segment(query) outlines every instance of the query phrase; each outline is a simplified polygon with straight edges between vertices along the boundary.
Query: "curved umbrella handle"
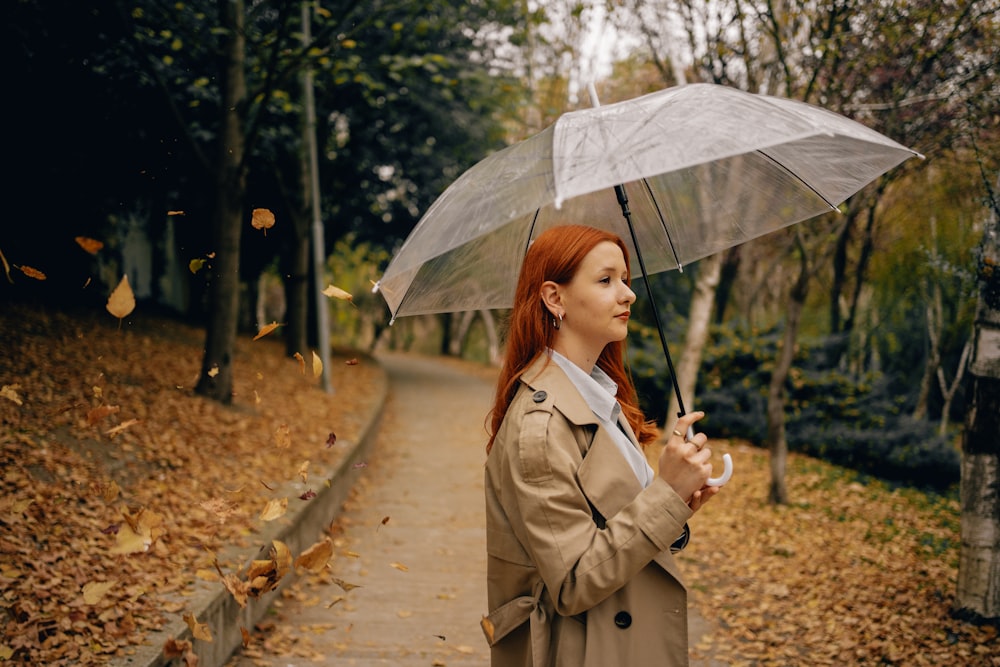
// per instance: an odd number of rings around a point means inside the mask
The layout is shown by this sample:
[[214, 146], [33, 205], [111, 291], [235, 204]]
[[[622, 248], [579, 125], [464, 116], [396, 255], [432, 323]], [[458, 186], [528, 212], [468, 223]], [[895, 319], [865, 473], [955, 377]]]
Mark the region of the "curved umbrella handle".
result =
[[[724, 470], [721, 477], [710, 477], [705, 484], [708, 486], [721, 486], [728, 482], [732, 476], [733, 468], [732, 460], [730, 454], [727, 453], [723, 455]], [[693, 440], [695, 433], [693, 425], [690, 425], [687, 431], [687, 440]]]
[[727, 453], [723, 455], [724, 470], [721, 477], [712, 477], [707, 480], [706, 485], [709, 486], [721, 486], [728, 482], [732, 475], [733, 469], [732, 460], [730, 454]]

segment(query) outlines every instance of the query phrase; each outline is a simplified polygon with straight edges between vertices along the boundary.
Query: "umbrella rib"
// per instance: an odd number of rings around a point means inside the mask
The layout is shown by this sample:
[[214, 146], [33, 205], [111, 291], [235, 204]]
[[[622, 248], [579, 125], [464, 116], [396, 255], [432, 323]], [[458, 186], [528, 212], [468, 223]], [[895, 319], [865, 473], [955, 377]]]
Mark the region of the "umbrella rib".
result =
[[754, 151], [762, 156], [781, 169], [787, 174], [802, 184], [824, 202], [833, 210], [839, 212], [839, 208], [809, 183], [787, 167], [781, 162], [761, 149]]
[[666, 225], [665, 218], [660, 208], [659, 203], [652, 190], [646, 178], [642, 178], [641, 181], [646, 189], [656, 213], [673, 256], [678, 268], [678, 272], [683, 272], [683, 266], [680, 260], [672, 238]]

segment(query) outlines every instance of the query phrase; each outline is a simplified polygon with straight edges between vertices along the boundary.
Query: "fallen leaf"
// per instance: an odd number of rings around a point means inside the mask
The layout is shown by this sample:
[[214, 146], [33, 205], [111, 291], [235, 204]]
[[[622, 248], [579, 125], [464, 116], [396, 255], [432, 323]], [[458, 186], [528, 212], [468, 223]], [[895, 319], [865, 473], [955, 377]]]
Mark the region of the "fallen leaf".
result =
[[185, 653], [191, 651], [192, 645], [190, 641], [186, 640], [178, 640], [170, 636], [166, 641], [164, 645], [163, 652], [164, 658], [171, 659], [183, 657]]
[[295, 567], [307, 570], [314, 573], [322, 571], [332, 556], [334, 546], [332, 540], [327, 537], [304, 550], [295, 561]]
[[113, 437], [119, 433], [139, 423], [140, 420], [136, 419], [130, 419], [112, 428], [105, 432], [105, 436], [106, 435]]
[[288, 498], [285, 498], [269, 500], [266, 504], [259, 517], [263, 521], [272, 521], [284, 515], [287, 511]]
[[255, 208], [252, 212], [251, 224], [256, 229], [263, 230], [266, 237], [266, 230], [274, 226], [275, 222], [275, 216], [271, 210], [264, 208]]
[[282, 325], [274, 321], [272, 323], [262, 326], [252, 340], [256, 341], [257, 340], [269, 334]]
[[316, 497], [316, 493], [310, 489], [305, 492], [298, 497], [302, 500], [310, 500]]
[[135, 297], [129, 283], [127, 275], [124, 275], [118, 285], [112, 292], [108, 299], [106, 307], [109, 313], [118, 318], [122, 319], [129, 315], [134, 309], [136, 305]]
[[117, 585], [118, 581], [113, 579], [105, 582], [89, 582], [83, 586], [83, 599], [86, 605], [96, 605], [111, 589]]
[[41, 271], [29, 266], [23, 265], [18, 267], [26, 276], [42, 281], [46, 280], [47, 276]]
[[330, 432], [326, 441], [326, 447], [329, 448], [336, 444], [337, 438], [336, 434], [334, 432]]
[[289, 425], [285, 424], [280, 424], [275, 431], [274, 436], [276, 446], [280, 448], [288, 448], [292, 444]]
[[183, 619], [188, 626], [194, 638], [209, 642], [213, 642], [213, 638], [210, 630], [207, 624], [201, 623], [197, 621], [195, 615], [192, 613], [187, 613], [182, 616]]
[[85, 251], [95, 256], [104, 246], [103, 242], [84, 236], [77, 236], [75, 239], [76, 243]]
[[18, 405], [23, 405], [23, 403], [17, 392], [20, 387], [19, 383], [10, 385], [3, 385], [0, 389], [0, 397], [2, 397], [13, 402]]
[[329, 286], [322, 291], [322, 294], [328, 297], [347, 301], [353, 303], [353, 295], [346, 291], [338, 287], [331, 285], [327, 285]]
[[119, 406], [102, 405], [88, 411], [87, 416], [87, 421], [88, 425], [93, 426], [107, 417], [111, 415], [119, 412]]
[[359, 364], [359, 362], [357, 358], [353, 358], [346, 361], [345, 360], [345, 364], [350, 366], [354, 366]]
[[164, 519], [158, 513], [142, 507], [134, 516], [126, 509], [121, 513], [125, 523], [118, 531], [116, 538], [116, 544], [109, 550], [113, 554], [128, 554], [148, 551], [153, 544], [165, 532], [161, 525]]

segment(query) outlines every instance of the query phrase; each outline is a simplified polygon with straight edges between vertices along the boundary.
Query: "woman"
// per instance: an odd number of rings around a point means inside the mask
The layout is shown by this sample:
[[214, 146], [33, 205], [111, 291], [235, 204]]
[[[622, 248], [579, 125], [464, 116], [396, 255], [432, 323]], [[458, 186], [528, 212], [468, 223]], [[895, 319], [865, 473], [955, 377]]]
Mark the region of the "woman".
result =
[[644, 419], [623, 360], [623, 343], [635, 294], [631, 291], [627, 248], [617, 236], [593, 228], [571, 225], [546, 230], [532, 243], [522, 266], [510, 320], [505, 361], [499, 379], [486, 464], [486, 494], [489, 614], [481, 621], [491, 647], [492, 665], [598, 667], [688, 664], [686, 592], [670, 549], [683, 547], [687, 537], [686, 520], [719, 490], [705, 485], [712, 467], [704, 433], [688, 441], [682, 436], [704, 414], [697, 412], [679, 418], [653, 472], [641, 450], [657, 436], [654, 425]]

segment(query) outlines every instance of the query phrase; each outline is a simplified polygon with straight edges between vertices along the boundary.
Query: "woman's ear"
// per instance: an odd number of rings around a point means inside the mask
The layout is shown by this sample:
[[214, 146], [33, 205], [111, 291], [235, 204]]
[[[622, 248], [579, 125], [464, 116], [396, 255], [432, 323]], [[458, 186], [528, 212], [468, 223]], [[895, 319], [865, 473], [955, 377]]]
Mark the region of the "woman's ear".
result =
[[544, 281], [540, 290], [540, 294], [542, 301], [553, 317], [557, 317], [562, 312], [561, 299], [559, 285], [553, 281]]

